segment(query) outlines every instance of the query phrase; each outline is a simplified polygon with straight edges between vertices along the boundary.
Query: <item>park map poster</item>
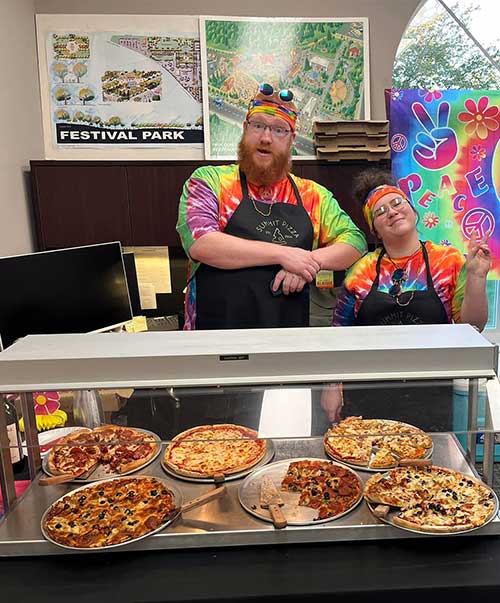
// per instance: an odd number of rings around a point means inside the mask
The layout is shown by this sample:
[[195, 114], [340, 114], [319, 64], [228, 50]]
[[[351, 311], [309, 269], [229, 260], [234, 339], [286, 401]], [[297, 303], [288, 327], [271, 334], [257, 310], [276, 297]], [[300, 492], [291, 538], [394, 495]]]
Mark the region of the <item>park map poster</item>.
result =
[[[203, 134], [200, 51], [198, 21], [196, 17], [171, 16], [37, 15], [37, 23], [46, 157], [51, 158], [69, 150], [96, 149], [123, 157], [116, 149], [157, 149], [156, 157], [203, 158]], [[145, 157], [142, 152], [135, 157]]]
[[411, 199], [420, 217], [418, 228], [422, 239], [443, 245], [452, 245], [466, 254], [468, 242], [474, 232], [480, 237], [490, 232], [489, 244], [492, 255], [492, 263], [487, 290], [490, 303], [490, 318], [497, 315], [498, 282], [500, 273], [500, 92], [481, 90], [390, 90], [390, 141], [393, 173], [400, 187]]
[[294, 100], [300, 112], [294, 153], [302, 157], [315, 158], [313, 138], [313, 122], [317, 120], [340, 120], [369, 119], [368, 20], [363, 18], [349, 19], [313, 19], [214, 17], [200, 17], [200, 38], [201, 42], [205, 140], [205, 155], [211, 159], [235, 159], [249, 100], [256, 94], [259, 84], [267, 82], [277, 89], [292, 89]]

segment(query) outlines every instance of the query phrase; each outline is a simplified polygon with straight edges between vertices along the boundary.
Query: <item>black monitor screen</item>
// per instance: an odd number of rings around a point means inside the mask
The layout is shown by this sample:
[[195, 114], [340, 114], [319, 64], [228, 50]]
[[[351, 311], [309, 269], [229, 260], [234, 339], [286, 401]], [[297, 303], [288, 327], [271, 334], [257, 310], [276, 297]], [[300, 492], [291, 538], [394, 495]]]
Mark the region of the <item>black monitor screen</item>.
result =
[[0, 340], [4, 349], [20, 337], [31, 334], [81, 333], [103, 330], [124, 323], [132, 318], [131, 309], [120, 244], [115, 242], [24, 255], [0, 258]]

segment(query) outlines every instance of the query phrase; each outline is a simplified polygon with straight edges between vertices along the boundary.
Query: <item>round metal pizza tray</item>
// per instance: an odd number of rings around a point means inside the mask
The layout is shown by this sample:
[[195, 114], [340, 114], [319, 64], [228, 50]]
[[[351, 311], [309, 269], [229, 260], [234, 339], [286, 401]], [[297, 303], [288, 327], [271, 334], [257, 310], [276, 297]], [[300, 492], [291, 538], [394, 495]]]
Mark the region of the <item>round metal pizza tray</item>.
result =
[[[157, 444], [157, 450], [152, 458], [142, 465], [129, 471], [121, 473], [117, 473], [110, 470], [108, 466], [103, 464], [99, 464], [89, 477], [83, 479], [76, 477], [72, 480], [68, 480], [68, 483], [92, 483], [97, 481], [115, 477], [122, 477], [136, 472], [143, 469], [154, 461], [158, 457], [161, 452], [162, 448], [161, 444], [162, 440], [157, 434], [148, 430], [133, 427], [134, 430], [152, 436]], [[48, 467], [48, 459], [49, 455], [47, 453], [42, 460], [42, 468], [45, 473], [50, 476], [53, 476], [57, 474], [51, 473]]]
[[[224, 475], [224, 481], [230, 481], [240, 479], [248, 475], [253, 471], [269, 463], [274, 458], [275, 452], [274, 442], [268, 438], [266, 441], [266, 452], [263, 458], [259, 462], [243, 471], [226, 475]], [[165, 464], [164, 459], [164, 454], [162, 454], [161, 465], [165, 472], [171, 476], [186, 481], [197, 483], [214, 483], [215, 481], [213, 477], [201, 478], [185, 476], [177, 473]]]
[[138, 476], [132, 478], [134, 479], [149, 478], [153, 477], [164, 485], [164, 487], [172, 493], [175, 507], [169, 518], [157, 528], [139, 537], [131, 539], [121, 543], [96, 547], [77, 547], [59, 543], [47, 534], [44, 527], [46, 517], [53, 506], [65, 498], [76, 493], [106, 482], [124, 479], [133, 479], [120, 476], [81, 486], [66, 493], [51, 504], [46, 510], [42, 516], [40, 525], [42, 534], [47, 540], [60, 547], [77, 551], [101, 551], [115, 548], [125, 546], [151, 536], [161, 531], [174, 521], [180, 513], [183, 501], [181, 492], [174, 486], [169, 483], [163, 478], [155, 476]]
[[[393, 465], [381, 468], [374, 468], [367, 465], [358, 465], [340, 458], [336, 456], [328, 450], [324, 444], [324, 450], [328, 457], [355, 470], [366, 472], [372, 472], [377, 473], [384, 472], [390, 469], [398, 467], [398, 463]], [[434, 442], [425, 456], [419, 458], [418, 460], [423, 459], [427, 460], [432, 457], [434, 450]], [[397, 423], [417, 429], [420, 429], [413, 425], [403, 422], [398, 421]], [[370, 459], [370, 463], [376, 453], [373, 450]], [[349, 434], [337, 434], [341, 436], [349, 437]], [[384, 419], [389, 422], [395, 422], [395, 421]], [[356, 437], [356, 434], [352, 434], [353, 437]], [[391, 433], [386, 435], [392, 435]]]
[[[273, 521], [268, 510], [260, 508], [260, 486], [264, 477], [269, 477], [276, 486], [284, 504], [281, 508], [287, 520], [288, 525], [296, 526], [313, 525], [330, 522], [338, 519], [349, 513], [359, 505], [363, 498], [363, 485], [358, 475], [352, 471], [359, 484], [360, 490], [359, 499], [346, 511], [335, 516], [323, 519], [316, 519], [319, 510], [297, 505], [301, 493], [295, 492], [286, 492], [279, 488], [291, 462], [308, 460], [310, 461], [333, 462], [323, 458], [307, 458], [288, 459], [276, 462], [252, 472], [241, 485], [238, 492], [239, 502], [246, 511], [259, 519], [272, 523]], [[345, 469], [350, 470], [344, 463], [332, 463]]]
[[[488, 519], [480, 526], [462, 530], [446, 532], [439, 532], [418, 530], [396, 524], [393, 520], [394, 515], [400, 511], [397, 508], [391, 509], [386, 517], [376, 517], [374, 510], [377, 507], [379, 503], [371, 503], [365, 497], [364, 499], [369, 509], [376, 518], [385, 523], [399, 529], [417, 534], [436, 536], [453, 536], [475, 531], [482, 528], [493, 520], [497, 516], [499, 509], [499, 501], [497, 496], [493, 489], [481, 482], [482, 485], [494, 495], [494, 509]], [[468, 476], [464, 474], [465, 478], [478, 480], [472, 476]]]

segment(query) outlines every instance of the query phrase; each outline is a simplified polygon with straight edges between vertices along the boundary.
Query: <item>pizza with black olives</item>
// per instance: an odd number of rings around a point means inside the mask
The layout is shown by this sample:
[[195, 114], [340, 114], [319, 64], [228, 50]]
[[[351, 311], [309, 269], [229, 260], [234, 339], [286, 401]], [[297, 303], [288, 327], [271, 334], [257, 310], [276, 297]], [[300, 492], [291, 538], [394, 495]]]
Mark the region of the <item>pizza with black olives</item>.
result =
[[173, 492], [158, 479], [151, 477], [143, 477], [127, 478], [123, 477], [99, 482], [69, 493], [53, 503], [43, 519], [42, 526], [46, 536], [57, 544], [78, 548], [97, 548], [121, 544], [144, 536], [167, 523], [176, 510]]

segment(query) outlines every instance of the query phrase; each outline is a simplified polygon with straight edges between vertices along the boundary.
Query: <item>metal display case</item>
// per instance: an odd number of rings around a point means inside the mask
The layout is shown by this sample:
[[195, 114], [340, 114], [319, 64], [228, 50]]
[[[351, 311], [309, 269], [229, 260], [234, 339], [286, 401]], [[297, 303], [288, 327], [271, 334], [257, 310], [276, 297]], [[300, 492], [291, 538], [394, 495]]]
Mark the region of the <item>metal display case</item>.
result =
[[[245, 422], [245, 416], [257, 418], [258, 436], [270, 441], [275, 462], [302, 457], [327, 459], [322, 438], [330, 417], [323, 413], [323, 392], [334, 384], [342, 383], [349, 400], [349, 392], [365, 392], [362, 412], [370, 413], [370, 403], [377, 397], [378, 409], [389, 420], [394, 409], [388, 405], [390, 389], [398, 402], [411, 388], [423, 388], [421, 417], [440, 407], [440, 399], [427, 400], [428, 394], [459, 379], [468, 381], [465, 399], [465, 419], [460, 426], [438, 413], [426, 429], [433, 440], [433, 463], [477, 477], [475, 466], [478, 409], [484, 401], [484, 423], [480, 430], [484, 439], [484, 481], [492, 484], [495, 432], [500, 431], [500, 385], [497, 378], [498, 349], [469, 325], [427, 325], [415, 326], [284, 329], [184, 332], [122, 333], [25, 337], [0, 354], [0, 394], [18, 394], [25, 430], [25, 444], [32, 483], [20, 499], [16, 498], [7, 437], [4, 407], [0, 404], [0, 476], [6, 514], [0, 525], [0, 555], [44, 555], [76, 552], [60, 548], [43, 537], [40, 527], [41, 517], [53, 501], [82, 484], [69, 483], [44, 487], [38, 483], [43, 474], [32, 393], [39, 391], [72, 392], [75, 401], [81, 393], [126, 388], [135, 393], [124, 403], [128, 412], [110, 411], [105, 420], [158, 431], [164, 445], [181, 430], [200, 423]], [[252, 471], [226, 479], [227, 494], [200, 508], [188, 511], [162, 531], [114, 550], [143, 550], [353, 540], [425, 538], [430, 536], [404, 531], [376, 519], [363, 501], [347, 514], [327, 523], [292, 524], [280, 531], [245, 509], [243, 483], [251, 489]], [[138, 473], [160, 477], [182, 493], [184, 500], [196, 498], [215, 488], [210, 481], [181, 479], [165, 471], [161, 454]], [[500, 534], [500, 520], [496, 517], [471, 535]], [[486, 397], [481, 401], [479, 380], [486, 380]], [[364, 484], [372, 473], [359, 469], [357, 473]], [[139, 426], [135, 419], [148, 415], [150, 422]], [[158, 408], [164, 412], [162, 426], [159, 420]], [[360, 411], [354, 404], [347, 412]]]

